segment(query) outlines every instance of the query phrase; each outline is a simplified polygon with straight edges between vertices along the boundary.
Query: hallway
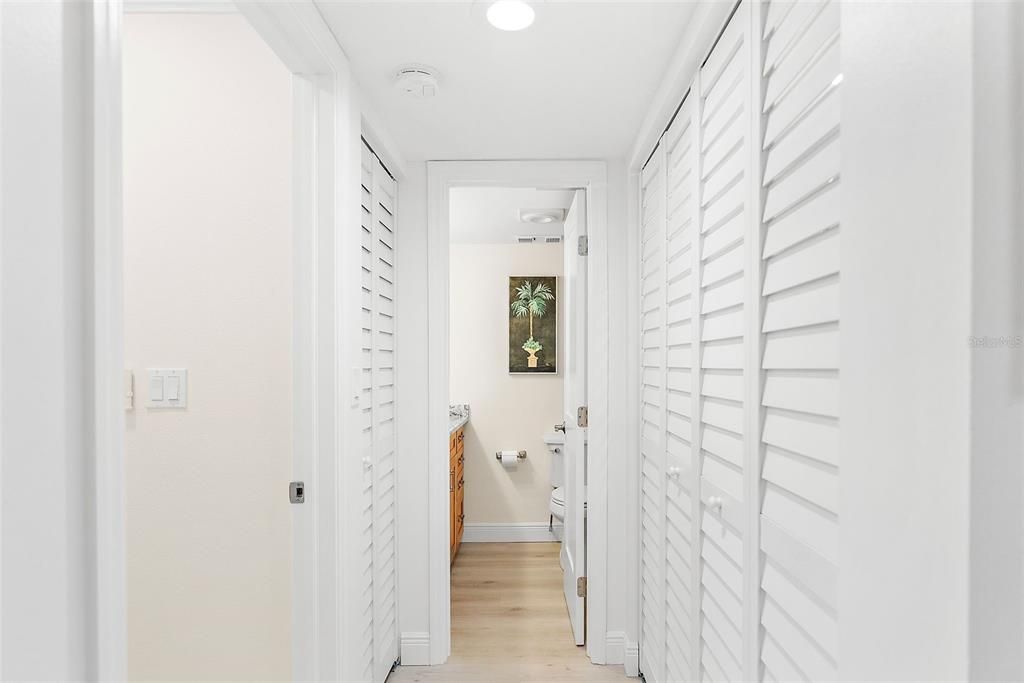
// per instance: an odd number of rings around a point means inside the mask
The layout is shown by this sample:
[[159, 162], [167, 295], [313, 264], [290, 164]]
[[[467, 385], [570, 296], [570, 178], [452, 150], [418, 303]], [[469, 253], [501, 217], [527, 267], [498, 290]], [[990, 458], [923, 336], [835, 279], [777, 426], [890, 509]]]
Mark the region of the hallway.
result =
[[522, 682], [625, 681], [620, 667], [598, 667], [590, 664], [583, 648], [573, 644], [562, 591], [562, 576], [558, 561], [559, 543], [507, 543], [501, 544], [467, 543], [462, 548], [452, 570], [452, 655], [445, 665], [433, 667], [399, 667], [389, 678], [390, 683], [407, 683], [423, 681], [517, 683]]

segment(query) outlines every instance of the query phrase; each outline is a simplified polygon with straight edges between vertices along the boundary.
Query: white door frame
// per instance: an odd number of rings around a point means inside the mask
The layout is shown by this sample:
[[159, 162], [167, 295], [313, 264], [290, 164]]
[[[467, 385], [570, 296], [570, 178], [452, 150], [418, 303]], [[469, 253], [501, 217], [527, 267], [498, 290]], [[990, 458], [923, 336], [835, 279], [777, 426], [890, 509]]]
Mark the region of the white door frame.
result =
[[[355, 610], [345, 610], [351, 596], [342, 552], [352, 532], [344, 523], [345, 481], [357, 481], [357, 464], [339, 456], [351, 450], [352, 398], [356, 382], [344, 368], [356, 367], [357, 337], [346, 333], [357, 314], [346, 301], [347, 282], [358, 281], [357, 236], [348, 219], [359, 215], [360, 135], [367, 136], [397, 176], [404, 175], [404, 165], [387, 139], [362, 118], [358, 88], [343, 52], [312, 0], [243, 0], [236, 5], [293, 74], [294, 133], [293, 212], [295, 253], [294, 310], [294, 429], [295, 476], [307, 482], [307, 501], [293, 521], [293, 675], [296, 680], [354, 680], [341, 651], [357, 631]], [[125, 528], [123, 370], [121, 88], [122, 0], [94, 0], [94, 216], [94, 322], [96, 495], [96, 673], [99, 680], [126, 679]], [[131, 11], [223, 12], [233, 9], [230, 3], [195, 0], [163, 2], [129, 1]]]
[[448, 509], [449, 297], [450, 191], [453, 187], [513, 187], [586, 188], [589, 244], [587, 296], [588, 369], [587, 374], [590, 426], [588, 430], [587, 611], [587, 653], [594, 664], [606, 663], [608, 526], [607, 511], [609, 330], [607, 224], [607, 169], [603, 161], [440, 161], [427, 163], [428, 363], [428, 557], [402, 557], [406, 567], [427, 568], [429, 586], [430, 664], [442, 664], [451, 651], [450, 573]]

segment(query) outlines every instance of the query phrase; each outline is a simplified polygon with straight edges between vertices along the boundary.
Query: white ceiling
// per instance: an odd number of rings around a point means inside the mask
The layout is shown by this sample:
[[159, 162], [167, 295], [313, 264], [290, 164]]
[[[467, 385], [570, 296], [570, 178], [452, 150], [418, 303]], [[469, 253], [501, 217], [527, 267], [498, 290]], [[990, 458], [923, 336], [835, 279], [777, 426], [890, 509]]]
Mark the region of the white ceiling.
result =
[[541, 225], [519, 222], [519, 209], [569, 209], [574, 195], [574, 190], [541, 190], [522, 188], [457, 188], [450, 190], [450, 239], [452, 243], [473, 244], [513, 244], [517, 235], [563, 235], [563, 223]]
[[[537, 16], [534, 25], [520, 32], [502, 32], [488, 25], [484, 15], [489, 2], [419, 2], [316, 0], [351, 61], [354, 72], [401, 153], [406, 159], [623, 158], [634, 140], [647, 106], [669, 63], [695, 3], [674, 1], [648, 2], [641, 1], [593, 2], [550, 0], [536, 4]], [[429, 65], [440, 71], [440, 94], [427, 100], [404, 99], [392, 84], [398, 67], [412, 63]]]

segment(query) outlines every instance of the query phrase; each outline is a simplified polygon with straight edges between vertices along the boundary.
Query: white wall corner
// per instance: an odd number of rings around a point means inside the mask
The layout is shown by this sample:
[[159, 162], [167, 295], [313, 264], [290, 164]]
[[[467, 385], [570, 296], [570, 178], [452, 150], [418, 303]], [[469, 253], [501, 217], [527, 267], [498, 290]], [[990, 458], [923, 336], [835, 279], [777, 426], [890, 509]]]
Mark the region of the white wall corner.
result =
[[631, 642], [627, 636], [624, 651], [624, 664], [625, 674], [630, 677], [638, 677], [640, 674], [640, 667], [639, 646], [637, 642]]
[[400, 649], [399, 653], [401, 665], [409, 666], [425, 666], [430, 664], [430, 634], [427, 632], [402, 632], [400, 639]]
[[549, 531], [548, 524], [544, 523], [466, 523], [462, 543], [498, 543], [521, 542], [558, 542], [561, 537], [561, 525], [555, 525], [553, 529]]

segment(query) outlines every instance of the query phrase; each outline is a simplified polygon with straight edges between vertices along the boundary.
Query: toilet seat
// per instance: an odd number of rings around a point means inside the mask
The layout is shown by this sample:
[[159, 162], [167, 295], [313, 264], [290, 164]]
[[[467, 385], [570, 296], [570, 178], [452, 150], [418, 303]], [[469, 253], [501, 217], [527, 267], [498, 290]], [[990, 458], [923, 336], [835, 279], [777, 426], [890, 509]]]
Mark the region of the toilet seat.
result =
[[[551, 515], [560, 520], [564, 520], [565, 512], [565, 492], [564, 487], [557, 487], [552, 490], [550, 497], [549, 508]], [[587, 503], [584, 501], [584, 509], [587, 509]]]

